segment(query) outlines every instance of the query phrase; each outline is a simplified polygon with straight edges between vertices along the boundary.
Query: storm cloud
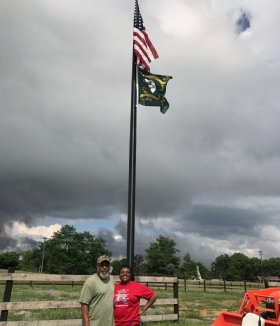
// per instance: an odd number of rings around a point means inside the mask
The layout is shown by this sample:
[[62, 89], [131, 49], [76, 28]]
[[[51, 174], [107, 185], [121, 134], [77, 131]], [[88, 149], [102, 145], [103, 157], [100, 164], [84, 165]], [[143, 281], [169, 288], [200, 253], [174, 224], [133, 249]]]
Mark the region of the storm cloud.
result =
[[[223, 1], [182, 1], [155, 0], [151, 2], [139, 0], [140, 9], [148, 32], [160, 56], [151, 66], [151, 72], [174, 76], [168, 85], [167, 97], [171, 107], [164, 116], [156, 108], [138, 106], [137, 127], [136, 222], [135, 253], [142, 254], [152, 240], [160, 234], [173, 238], [178, 244], [182, 256], [188, 251], [194, 259], [209, 265], [216, 255], [238, 251], [255, 257], [261, 249], [265, 258], [279, 255], [280, 229], [278, 225], [280, 210], [280, 157], [279, 64], [280, 48], [278, 39], [280, 4], [271, 0], [263, 4], [250, 0], [227, 3]], [[126, 240], [126, 217], [127, 211], [132, 37], [133, 1], [123, 0], [118, 1], [108, 0], [95, 4], [89, 1], [58, 1], [48, 0], [23, 2], [17, 1], [2, 1], [0, 13], [0, 113], [0, 251], [25, 249], [35, 245], [31, 237], [15, 238], [9, 232], [15, 222], [23, 222], [30, 227], [47, 221], [48, 217], [71, 224], [79, 219], [107, 223], [94, 232], [104, 238], [114, 257], [125, 256]]]

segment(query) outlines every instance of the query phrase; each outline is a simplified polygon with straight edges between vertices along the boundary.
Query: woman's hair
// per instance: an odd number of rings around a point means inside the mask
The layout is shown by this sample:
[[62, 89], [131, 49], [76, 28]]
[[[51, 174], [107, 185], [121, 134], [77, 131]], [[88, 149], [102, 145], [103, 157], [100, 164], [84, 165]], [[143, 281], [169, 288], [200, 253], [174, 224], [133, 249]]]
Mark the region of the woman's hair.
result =
[[131, 269], [132, 268], [128, 265], [122, 265], [119, 270], [119, 274], [120, 273], [122, 269], [127, 268], [125, 269], [129, 269], [130, 273], [132, 272]]
[[128, 265], [122, 265], [119, 270], [119, 275], [121, 271], [121, 270], [127, 268], [125, 269], [129, 269], [131, 277], [131, 280], [134, 281], [134, 274], [130, 266]]

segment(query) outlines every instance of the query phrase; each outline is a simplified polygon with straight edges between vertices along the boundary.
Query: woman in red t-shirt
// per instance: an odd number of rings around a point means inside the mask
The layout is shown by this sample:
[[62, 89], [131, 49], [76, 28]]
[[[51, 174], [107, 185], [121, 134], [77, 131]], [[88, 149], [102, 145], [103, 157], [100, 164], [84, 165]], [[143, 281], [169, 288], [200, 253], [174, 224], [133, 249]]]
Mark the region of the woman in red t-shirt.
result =
[[[114, 296], [114, 314], [115, 326], [136, 326], [141, 324], [140, 317], [154, 302], [157, 298], [156, 292], [145, 286], [143, 284], [131, 281], [131, 268], [127, 265], [125, 265], [120, 268], [119, 276], [121, 282], [115, 285]], [[146, 299], [147, 301], [143, 308], [140, 308], [140, 299], [142, 298]]]

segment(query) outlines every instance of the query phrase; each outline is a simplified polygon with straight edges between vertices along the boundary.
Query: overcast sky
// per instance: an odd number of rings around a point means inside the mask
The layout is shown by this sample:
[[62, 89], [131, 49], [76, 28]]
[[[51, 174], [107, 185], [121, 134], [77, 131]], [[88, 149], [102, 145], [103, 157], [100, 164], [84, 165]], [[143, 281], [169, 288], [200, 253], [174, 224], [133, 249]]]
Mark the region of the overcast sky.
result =
[[[208, 267], [220, 254], [241, 252], [250, 257], [260, 257], [259, 250], [263, 251], [263, 258], [278, 257], [280, 245], [280, 45], [279, 41], [280, 19], [280, 2], [276, 0], [171, 0], [138, 0], [146, 29], [159, 55], [151, 65], [152, 73], [174, 76], [168, 85], [166, 96], [171, 106], [164, 116], [158, 108], [139, 106], [137, 116], [137, 157], [135, 254], [144, 254], [144, 250], [160, 234], [175, 239], [182, 258], [188, 251], [194, 260], [202, 262]], [[105, 0], [101, 1], [47, 0], [10, 1], [0, 0], [0, 220], [0, 251], [14, 250], [21, 251], [35, 247], [43, 236], [49, 237], [64, 224], [74, 225], [79, 232], [86, 230], [103, 237], [115, 259], [126, 255], [126, 243], [132, 44], [134, 0]]]

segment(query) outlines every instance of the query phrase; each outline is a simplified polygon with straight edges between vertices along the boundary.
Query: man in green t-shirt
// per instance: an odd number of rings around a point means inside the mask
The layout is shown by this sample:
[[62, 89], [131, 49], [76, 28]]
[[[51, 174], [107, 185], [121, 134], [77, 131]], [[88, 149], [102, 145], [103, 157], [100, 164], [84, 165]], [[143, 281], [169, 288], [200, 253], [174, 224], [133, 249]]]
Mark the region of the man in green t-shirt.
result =
[[114, 279], [109, 273], [110, 265], [110, 257], [103, 255], [98, 258], [96, 268], [97, 266], [97, 272], [88, 278], [85, 282], [82, 289], [79, 301], [81, 304], [82, 317], [84, 326], [114, 326], [113, 311], [113, 306], [114, 284], [115, 284]]

